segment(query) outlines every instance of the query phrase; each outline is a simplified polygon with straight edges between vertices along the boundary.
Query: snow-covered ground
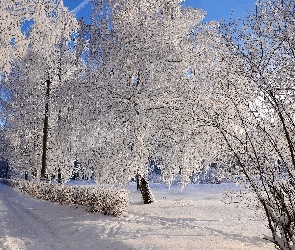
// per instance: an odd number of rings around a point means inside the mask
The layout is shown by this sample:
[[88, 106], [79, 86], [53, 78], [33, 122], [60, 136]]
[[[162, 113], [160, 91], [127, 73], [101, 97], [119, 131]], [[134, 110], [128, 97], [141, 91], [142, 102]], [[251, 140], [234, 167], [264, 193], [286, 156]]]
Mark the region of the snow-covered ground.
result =
[[0, 249], [56, 250], [61, 249], [96, 249], [100, 250], [115, 249], [201, 249], [208, 250], [235, 249], [275, 249], [273, 245], [262, 239], [264, 235], [271, 235], [264, 222], [255, 216], [254, 212], [242, 207], [236, 208], [235, 204], [227, 205], [221, 201], [224, 189], [233, 188], [238, 188], [231, 184], [209, 185], [188, 185], [181, 193], [180, 186], [173, 186], [170, 190], [162, 185], [152, 185], [152, 189], [157, 202], [147, 205], [141, 204], [141, 197], [134, 184], [129, 186], [130, 198], [130, 205], [128, 209], [128, 213], [125, 217], [119, 218], [90, 213], [79, 207], [51, 203], [47, 201], [36, 200], [6, 186], [0, 184]]

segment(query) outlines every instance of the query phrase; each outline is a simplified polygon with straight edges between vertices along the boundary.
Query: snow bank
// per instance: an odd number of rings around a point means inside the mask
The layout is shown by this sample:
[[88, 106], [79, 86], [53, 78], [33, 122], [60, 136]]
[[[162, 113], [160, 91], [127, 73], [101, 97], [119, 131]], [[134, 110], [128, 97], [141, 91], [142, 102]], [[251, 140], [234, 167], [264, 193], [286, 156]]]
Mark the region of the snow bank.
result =
[[87, 211], [96, 212], [101, 212], [107, 215], [120, 216], [126, 211], [128, 203], [128, 192], [123, 189], [116, 189], [97, 187], [88, 187], [70, 186], [59, 184], [55, 184], [39, 182], [31, 182], [20, 180], [1, 179], [1, 182], [11, 187], [16, 188], [25, 193], [29, 194], [29, 195], [38, 199], [47, 200], [54, 202], [58, 202], [62, 204], [79, 205], [85, 207]]

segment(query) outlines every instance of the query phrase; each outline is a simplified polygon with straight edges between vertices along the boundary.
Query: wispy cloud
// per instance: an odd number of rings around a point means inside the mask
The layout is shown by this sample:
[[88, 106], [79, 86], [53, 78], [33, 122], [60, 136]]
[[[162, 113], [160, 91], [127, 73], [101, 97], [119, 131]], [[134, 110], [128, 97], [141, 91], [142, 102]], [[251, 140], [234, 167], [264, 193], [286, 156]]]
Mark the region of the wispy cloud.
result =
[[75, 10], [70, 11], [71, 14], [75, 14], [80, 11], [80, 10], [84, 8], [84, 6], [90, 2], [90, 0], [84, 0], [81, 4], [74, 9]]

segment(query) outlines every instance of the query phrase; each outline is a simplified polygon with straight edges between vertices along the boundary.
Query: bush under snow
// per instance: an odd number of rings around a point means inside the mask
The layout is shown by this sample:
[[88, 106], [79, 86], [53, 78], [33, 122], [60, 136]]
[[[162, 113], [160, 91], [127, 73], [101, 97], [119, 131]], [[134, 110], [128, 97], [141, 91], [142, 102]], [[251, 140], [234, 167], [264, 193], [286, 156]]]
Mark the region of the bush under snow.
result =
[[121, 216], [126, 210], [128, 203], [128, 192], [123, 189], [116, 189], [97, 187], [91, 187], [69, 186], [60, 184], [56, 184], [39, 182], [30, 182], [21, 180], [1, 179], [2, 183], [14, 188], [17, 188], [21, 191], [28, 194], [33, 197], [38, 199], [47, 200], [54, 202], [58, 202], [61, 204], [80, 205], [84, 207], [89, 211], [94, 212], [101, 212], [105, 214], [116, 216]]

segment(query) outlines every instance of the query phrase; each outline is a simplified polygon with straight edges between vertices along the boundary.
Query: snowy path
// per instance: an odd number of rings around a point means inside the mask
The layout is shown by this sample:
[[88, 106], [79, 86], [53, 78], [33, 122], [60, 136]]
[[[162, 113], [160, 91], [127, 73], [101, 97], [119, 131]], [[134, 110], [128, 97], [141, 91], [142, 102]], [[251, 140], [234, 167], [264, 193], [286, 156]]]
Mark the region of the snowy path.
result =
[[22, 249], [34, 250], [61, 249], [96, 249], [100, 250], [115, 249], [154, 249], [158, 250], [181, 249], [219, 250], [224, 249], [275, 249], [272, 245], [267, 243], [262, 239], [263, 235], [269, 233], [263, 222], [255, 217], [252, 212], [241, 208], [237, 209], [232, 205], [225, 205], [219, 200], [222, 196], [221, 185], [212, 185], [189, 188], [181, 193], [178, 186], [169, 191], [163, 186], [152, 187], [157, 200], [155, 204], [145, 205], [140, 204], [140, 194], [136, 191], [134, 186], [130, 186], [131, 203], [128, 216], [121, 218], [88, 213], [84, 209], [32, 199], [10, 188], [0, 184], [0, 249], [9, 249], [13, 250]]
[[36, 250], [83, 249], [132, 249], [124, 245], [122, 242], [108, 239], [108, 233], [106, 229], [112, 225], [115, 218], [98, 214], [93, 214], [86, 212], [84, 208], [79, 208], [56, 204], [46, 201], [35, 200], [8, 187], [0, 183], [0, 249], [9, 249], [14, 250], [21, 249]]

